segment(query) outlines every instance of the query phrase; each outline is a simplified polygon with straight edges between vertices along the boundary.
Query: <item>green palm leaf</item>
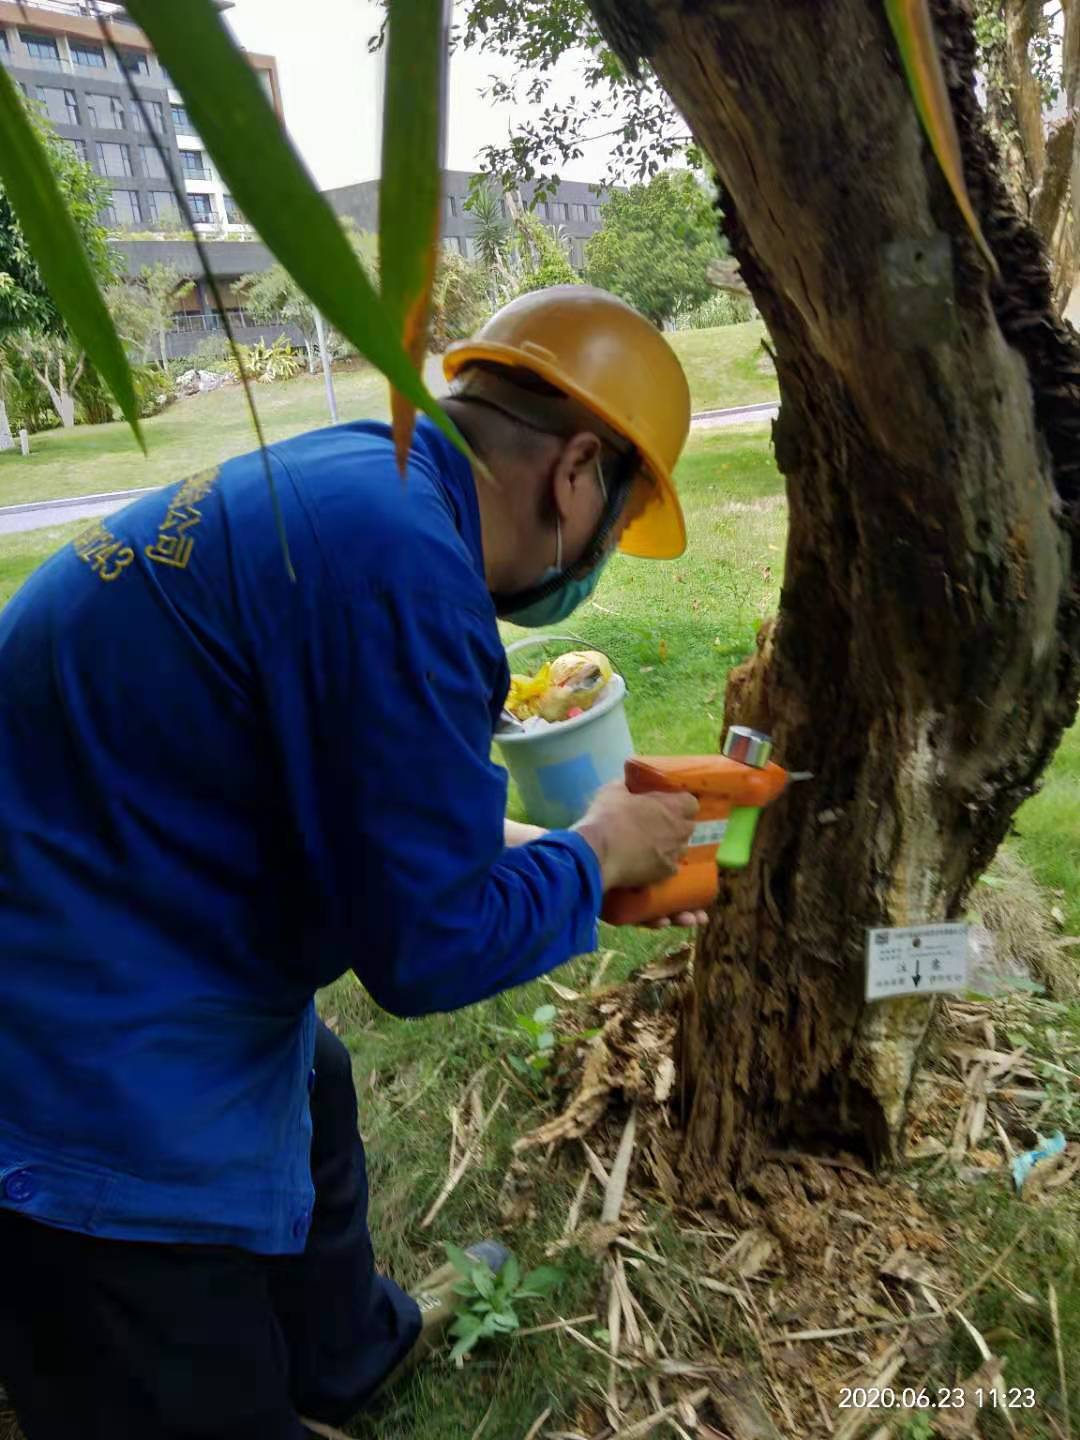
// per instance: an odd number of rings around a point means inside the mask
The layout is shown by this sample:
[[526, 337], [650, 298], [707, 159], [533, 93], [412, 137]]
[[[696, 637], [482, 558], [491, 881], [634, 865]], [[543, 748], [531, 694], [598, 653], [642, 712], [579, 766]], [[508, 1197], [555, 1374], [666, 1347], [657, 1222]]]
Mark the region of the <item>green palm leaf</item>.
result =
[[969, 197], [963, 172], [962, 153], [926, 0], [885, 0], [885, 7], [919, 116], [959, 209], [981, 253], [996, 276], [998, 267], [983, 234]]
[[337, 217], [313, 183], [287, 137], [255, 73], [227, 33], [212, 0], [132, 0], [124, 8], [145, 31], [184, 98], [197, 129], [238, 204], [264, 241], [326, 318], [387, 377], [394, 389], [431, 417], [449, 439], [468, 454], [464, 441], [426, 386], [402, 344], [398, 330], [351, 247]]
[[[389, 8], [379, 214], [380, 283], [383, 300], [395, 331], [414, 364], [420, 366], [426, 351], [434, 276], [439, 247], [450, 7], [447, 0], [396, 0]], [[409, 447], [415, 411], [410, 397], [396, 389], [390, 398], [399, 464], [403, 465]]]

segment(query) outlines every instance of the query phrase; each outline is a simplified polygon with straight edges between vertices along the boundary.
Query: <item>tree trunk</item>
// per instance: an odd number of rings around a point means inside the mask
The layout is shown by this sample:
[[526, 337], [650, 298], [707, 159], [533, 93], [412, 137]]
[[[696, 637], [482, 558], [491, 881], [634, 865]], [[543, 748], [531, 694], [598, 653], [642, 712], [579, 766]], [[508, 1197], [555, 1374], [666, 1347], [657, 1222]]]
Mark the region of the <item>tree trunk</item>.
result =
[[0, 397], [0, 453], [13, 449], [15, 444], [10, 427], [5, 401]]
[[1040, 182], [1045, 164], [1045, 141], [1041, 88], [1032, 68], [1029, 46], [1041, 18], [1042, 0], [1005, 0], [1004, 13], [1006, 32], [1005, 55], [1007, 81], [1011, 89], [1013, 110], [1027, 161], [1030, 182], [1033, 187]]
[[1073, 148], [1070, 187], [1072, 202], [1069, 218], [1072, 229], [1072, 251], [1075, 265], [1080, 263], [1080, 117], [1080, 29], [1080, 0], [1062, 0], [1064, 15], [1064, 30], [1062, 52], [1062, 80], [1068, 115], [1073, 120]]
[[46, 367], [43, 371], [32, 366], [33, 373], [47, 393], [53, 408], [64, 428], [71, 428], [74, 424], [74, 400], [63, 387], [63, 374], [61, 365], [60, 388], [55, 385], [50, 377], [46, 361]]
[[1046, 245], [1050, 262], [1052, 301], [1056, 313], [1063, 313], [1075, 285], [1077, 272], [1077, 252], [1071, 208], [1071, 174], [1074, 160], [1076, 123], [1075, 116], [1070, 115], [1053, 130], [1047, 140], [1043, 173], [1031, 197], [1031, 221]]
[[926, 997], [863, 1002], [865, 927], [954, 919], [1075, 714], [1080, 675], [1080, 349], [1051, 309], [1045, 255], [1006, 197], [972, 91], [973, 48], [966, 0], [933, 0], [974, 205], [1001, 267], [1002, 283], [992, 285], [920, 129], [882, 6], [862, 0], [757, 0], [750, 6], [711, 0], [589, 0], [602, 29], [627, 64], [647, 57], [721, 177], [725, 231], [772, 339], [782, 401], [773, 441], [787, 487], [790, 525], [780, 615], [760, 636], [757, 656], [729, 679], [725, 718], [769, 729], [780, 761], [815, 774], [764, 813], [750, 867], [722, 879], [720, 902], [700, 943], [683, 1025], [683, 1080], [688, 1109], [683, 1172], [688, 1194], [706, 1194], [747, 1174], [775, 1139], [857, 1144], [878, 1160], [901, 1153], [906, 1103], [933, 1009]]

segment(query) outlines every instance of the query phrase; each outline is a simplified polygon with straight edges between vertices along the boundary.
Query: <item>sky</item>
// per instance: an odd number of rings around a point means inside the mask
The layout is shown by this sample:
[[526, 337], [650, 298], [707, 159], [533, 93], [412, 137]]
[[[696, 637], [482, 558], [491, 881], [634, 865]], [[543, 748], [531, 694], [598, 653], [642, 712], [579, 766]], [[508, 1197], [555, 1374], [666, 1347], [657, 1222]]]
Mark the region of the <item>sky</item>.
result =
[[[379, 174], [380, 59], [367, 54], [367, 40], [378, 30], [383, 10], [374, 0], [237, 0], [227, 17], [238, 41], [249, 49], [277, 56], [287, 127], [320, 187], [328, 188], [372, 178]], [[451, 62], [447, 167], [468, 170], [478, 168], [478, 152], [484, 143], [503, 140], [514, 117], [530, 113], [528, 106], [497, 107], [480, 95], [492, 73], [509, 74], [504, 62], [494, 57], [457, 51]], [[562, 168], [563, 179], [600, 180], [607, 171], [607, 149], [600, 143], [581, 160]], [[573, 66], [568, 65], [555, 92], [565, 99], [575, 91]]]

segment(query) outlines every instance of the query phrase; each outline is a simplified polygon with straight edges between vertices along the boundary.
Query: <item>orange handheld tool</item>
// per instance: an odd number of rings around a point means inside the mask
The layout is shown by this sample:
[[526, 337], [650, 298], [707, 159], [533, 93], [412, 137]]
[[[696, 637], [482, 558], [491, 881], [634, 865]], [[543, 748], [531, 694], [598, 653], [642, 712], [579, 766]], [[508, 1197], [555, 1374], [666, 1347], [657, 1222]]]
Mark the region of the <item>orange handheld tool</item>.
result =
[[601, 916], [611, 924], [638, 924], [682, 912], [707, 908], [716, 898], [718, 888], [717, 865], [740, 869], [748, 863], [760, 810], [781, 795], [790, 781], [811, 778], [806, 772], [790, 773], [770, 760], [772, 744], [769, 736], [746, 727], [732, 726], [728, 732], [721, 755], [677, 757], [633, 757], [625, 763], [625, 784], [634, 794], [651, 791], [688, 792], [697, 796], [700, 806], [693, 835], [675, 876], [647, 887], [611, 890], [606, 896]]

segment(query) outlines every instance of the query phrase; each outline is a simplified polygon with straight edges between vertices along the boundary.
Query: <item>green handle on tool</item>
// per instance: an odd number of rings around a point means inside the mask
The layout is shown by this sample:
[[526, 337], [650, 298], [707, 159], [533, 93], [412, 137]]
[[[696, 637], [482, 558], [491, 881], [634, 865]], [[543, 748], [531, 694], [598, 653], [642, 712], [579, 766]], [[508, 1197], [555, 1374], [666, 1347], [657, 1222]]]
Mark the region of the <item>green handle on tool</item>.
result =
[[716, 863], [727, 868], [743, 868], [749, 863], [756, 829], [762, 811], [760, 807], [734, 807], [730, 814], [725, 833], [716, 853]]

